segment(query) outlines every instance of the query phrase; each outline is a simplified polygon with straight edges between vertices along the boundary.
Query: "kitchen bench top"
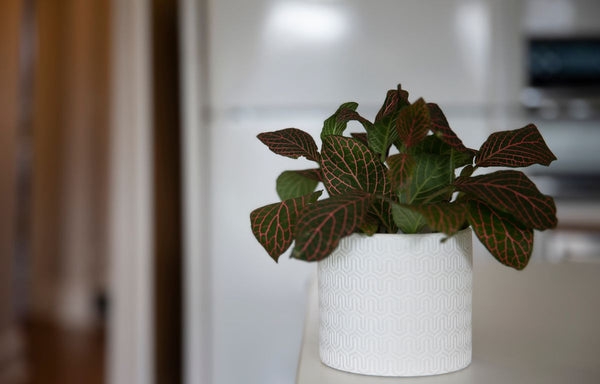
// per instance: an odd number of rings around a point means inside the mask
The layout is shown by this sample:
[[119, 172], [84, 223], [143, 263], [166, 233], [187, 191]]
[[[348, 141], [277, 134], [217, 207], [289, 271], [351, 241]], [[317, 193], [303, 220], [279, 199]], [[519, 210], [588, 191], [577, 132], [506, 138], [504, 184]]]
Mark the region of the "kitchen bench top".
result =
[[315, 283], [311, 288], [296, 380], [297, 384], [357, 384], [370, 383], [463, 384], [476, 383], [497, 384], [538, 383], [542, 384], [561, 383], [600, 383], [600, 263], [567, 263], [553, 264], [540, 262], [531, 264], [523, 271], [515, 271], [495, 263], [476, 263], [474, 268], [473, 307], [473, 361], [469, 367], [457, 372], [436, 376], [401, 378], [385, 378], [352, 374], [329, 368], [320, 362], [318, 354], [318, 297]]

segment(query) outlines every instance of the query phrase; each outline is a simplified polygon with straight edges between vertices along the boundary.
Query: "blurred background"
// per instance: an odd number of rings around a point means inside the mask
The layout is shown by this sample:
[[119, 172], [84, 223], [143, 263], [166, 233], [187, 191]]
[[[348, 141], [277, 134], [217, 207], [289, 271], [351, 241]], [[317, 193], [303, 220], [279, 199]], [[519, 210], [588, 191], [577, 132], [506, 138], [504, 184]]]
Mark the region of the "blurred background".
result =
[[[318, 137], [324, 119], [345, 101], [358, 101], [360, 114], [372, 119], [388, 90], [400, 83], [416, 98], [438, 103], [465, 144], [477, 149], [490, 133], [535, 123], [558, 158], [550, 167], [533, 167], [527, 170], [543, 192], [556, 198], [560, 226], [555, 231], [537, 233], [533, 262], [599, 262], [600, 254], [600, 2], [593, 0], [260, 0], [3, 0], [0, 6], [0, 384], [8, 383], [216, 383], [293, 383], [298, 362], [308, 288], [316, 266], [282, 257], [276, 265], [251, 235], [248, 216], [254, 208], [277, 200], [274, 181], [282, 170], [307, 168], [305, 160], [291, 160], [271, 154], [255, 137], [260, 132], [296, 126]], [[481, 246], [475, 246], [476, 263], [493, 261]]]

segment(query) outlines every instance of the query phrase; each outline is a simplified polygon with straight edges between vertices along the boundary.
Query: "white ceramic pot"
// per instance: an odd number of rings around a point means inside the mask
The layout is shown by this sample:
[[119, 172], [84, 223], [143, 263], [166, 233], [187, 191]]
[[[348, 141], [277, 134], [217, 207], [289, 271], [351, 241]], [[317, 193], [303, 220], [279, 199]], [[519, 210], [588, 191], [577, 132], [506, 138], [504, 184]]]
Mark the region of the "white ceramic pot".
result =
[[383, 376], [420, 376], [447, 373], [467, 367], [471, 363], [472, 273], [472, 232], [469, 227], [442, 243], [446, 235], [440, 233], [408, 235], [375, 234], [371, 237], [355, 234], [342, 239], [337, 249], [327, 258], [318, 263], [320, 322], [319, 345], [321, 362], [333, 368], [354, 373]]

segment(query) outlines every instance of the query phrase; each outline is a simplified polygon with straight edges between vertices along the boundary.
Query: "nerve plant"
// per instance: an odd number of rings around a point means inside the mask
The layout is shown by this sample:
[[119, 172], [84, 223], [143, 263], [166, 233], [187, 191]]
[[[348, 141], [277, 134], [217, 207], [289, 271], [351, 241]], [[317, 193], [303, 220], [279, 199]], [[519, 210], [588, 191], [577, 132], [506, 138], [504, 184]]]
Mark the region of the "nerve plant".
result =
[[[413, 233], [441, 232], [451, 236], [470, 225], [481, 242], [500, 263], [522, 270], [528, 263], [533, 247], [533, 231], [554, 228], [557, 224], [555, 203], [551, 197], [542, 194], [524, 173], [514, 170], [500, 170], [473, 176], [475, 169], [487, 167], [519, 168], [537, 164], [548, 165], [556, 158], [547, 146], [535, 125], [531, 124], [519, 129], [493, 133], [478, 150], [467, 148], [449, 126], [447, 119], [437, 104], [426, 102], [421, 98], [410, 104], [408, 93], [399, 85], [397, 89], [388, 91], [383, 105], [372, 122], [355, 112], [359, 104], [352, 102], [343, 104], [324, 123], [321, 134], [321, 151], [307, 132], [294, 128], [258, 134], [258, 138], [277, 154], [292, 158], [304, 157], [317, 165], [313, 168], [283, 172], [276, 180], [276, 189], [282, 201], [256, 209], [250, 215], [252, 231], [257, 239], [275, 261], [294, 243], [291, 257], [308, 261], [318, 261], [330, 255], [342, 238], [356, 232], [371, 235], [377, 233]], [[349, 121], [358, 121], [366, 131], [343, 136]], [[318, 200], [323, 191], [315, 191], [321, 182], [330, 197]]]

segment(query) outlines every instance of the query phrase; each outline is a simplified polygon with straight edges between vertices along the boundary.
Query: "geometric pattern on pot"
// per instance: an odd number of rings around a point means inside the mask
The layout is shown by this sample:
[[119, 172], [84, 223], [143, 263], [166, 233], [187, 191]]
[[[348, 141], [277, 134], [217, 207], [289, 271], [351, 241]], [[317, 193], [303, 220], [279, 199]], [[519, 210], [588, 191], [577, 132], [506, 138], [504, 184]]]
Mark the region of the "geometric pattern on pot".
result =
[[385, 376], [415, 376], [439, 374], [455, 371], [467, 366], [471, 363], [472, 263], [472, 232], [468, 227], [444, 242], [439, 241], [447, 236], [441, 233], [408, 235], [375, 234], [372, 238], [357, 233], [341, 240], [337, 249], [326, 259], [319, 261], [318, 268], [320, 321], [319, 334], [320, 358], [324, 364], [337, 369], [361, 374]]

